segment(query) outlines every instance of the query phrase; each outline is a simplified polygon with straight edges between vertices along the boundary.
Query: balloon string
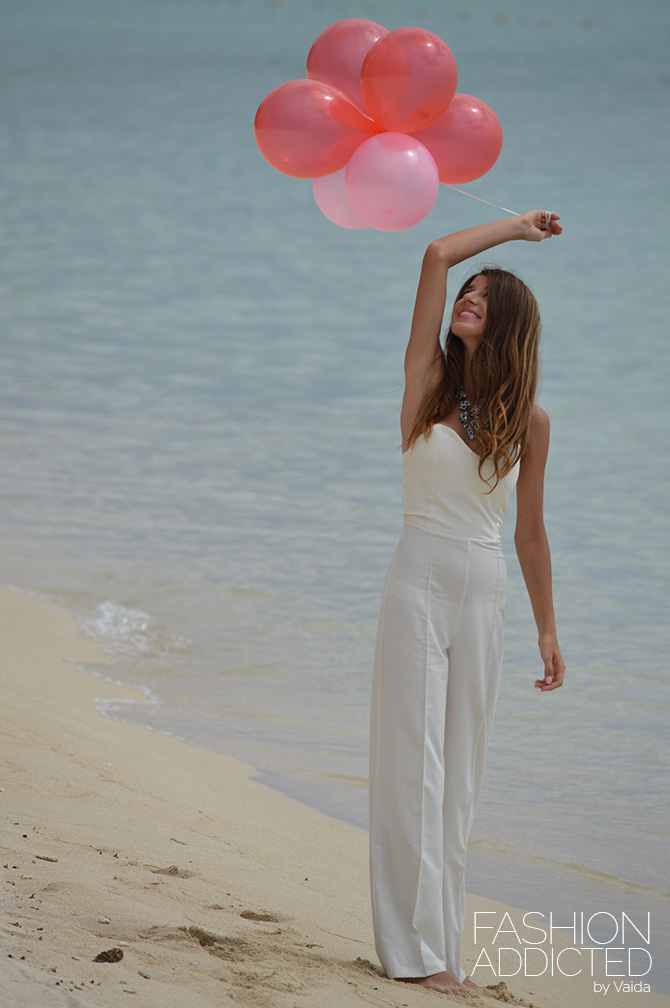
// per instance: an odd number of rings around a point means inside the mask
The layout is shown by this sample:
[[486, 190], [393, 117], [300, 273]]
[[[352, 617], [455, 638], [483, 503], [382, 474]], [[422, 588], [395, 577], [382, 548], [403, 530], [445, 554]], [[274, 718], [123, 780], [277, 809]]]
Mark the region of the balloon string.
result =
[[485, 200], [480, 197], [452, 185], [449, 185], [450, 188], [464, 195], [468, 196], [486, 204], [497, 208], [516, 216], [520, 216], [518, 213]]

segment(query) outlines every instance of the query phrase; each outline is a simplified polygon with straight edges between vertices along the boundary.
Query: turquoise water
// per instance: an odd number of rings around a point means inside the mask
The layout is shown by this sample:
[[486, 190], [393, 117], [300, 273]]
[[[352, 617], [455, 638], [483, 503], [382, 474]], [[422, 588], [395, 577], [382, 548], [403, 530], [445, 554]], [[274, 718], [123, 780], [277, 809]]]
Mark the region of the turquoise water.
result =
[[[0, 162], [4, 259], [0, 274], [3, 483], [1, 581], [64, 603], [114, 659], [113, 676], [146, 687], [148, 703], [109, 711], [249, 761], [265, 781], [335, 815], [365, 826], [369, 674], [381, 585], [400, 526], [399, 410], [404, 346], [422, 251], [434, 236], [493, 218], [498, 211], [443, 187], [434, 211], [416, 228], [396, 235], [338, 230], [317, 211], [308, 182], [283, 177], [261, 160], [251, 127], [259, 101], [277, 84], [302, 75], [310, 43], [325, 26], [345, 16], [368, 16], [391, 28], [422, 23], [449, 42], [459, 66], [459, 88], [490, 103], [503, 123], [504, 150], [492, 172], [464, 189], [515, 210], [548, 206], [561, 214], [566, 234], [558, 241], [504, 246], [485, 257], [520, 271], [539, 297], [544, 319], [542, 403], [553, 418], [546, 509], [554, 559], [556, 605], [569, 678], [564, 691], [538, 697], [535, 632], [512, 547], [513, 511], [504, 533], [510, 576], [504, 682], [471, 856], [470, 888], [517, 905], [652, 911], [652, 920], [667, 929], [667, 825], [668, 385], [666, 252], [667, 66], [670, 14], [664, 2], [534, 2], [378, 4], [180, 0], [19, 0], [2, 3]], [[655, 956], [655, 988], [670, 981]]]

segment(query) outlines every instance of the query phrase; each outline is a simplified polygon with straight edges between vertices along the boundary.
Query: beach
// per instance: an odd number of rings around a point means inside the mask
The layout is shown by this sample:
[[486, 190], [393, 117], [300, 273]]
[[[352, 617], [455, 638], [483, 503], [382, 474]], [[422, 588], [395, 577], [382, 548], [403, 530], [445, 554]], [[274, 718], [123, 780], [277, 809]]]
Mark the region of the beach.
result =
[[[3, 716], [1, 816], [4, 904], [0, 982], [10, 1008], [140, 1005], [150, 1008], [227, 1005], [308, 1006], [425, 1006], [466, 1002], [384, 979], [374, 952], [368, 898], [367, 833], [304, 806], [254, 780], [252, 767], [142, 727], [101, 716], [98, 708], [111, 698], [144, 701], [142, 693], [81, 669], [80, 664], [103, 661], [94, 644], [81, 638], [75, 623], [65, 611], [22, 593], [1, 589], [0, 606], [3, 646], [0, 683]], [[485, 991], [477, 1003], [507, 1003], [553, 1008], [603, 1003], [593, 985], [605, 979], [584, 970], [580, 977], [516, 976]], [[473, 913], [517, 920], [521, 911], [479, 898], [469, 898], [462, 963], [471, 970], [481, 952], [473, 942]], [[605, 1004], [670, 1005], [670, 999], [649, 993], [616, 992], [609, 977]], [[93, 961], [103, 953], [110, 961]]]

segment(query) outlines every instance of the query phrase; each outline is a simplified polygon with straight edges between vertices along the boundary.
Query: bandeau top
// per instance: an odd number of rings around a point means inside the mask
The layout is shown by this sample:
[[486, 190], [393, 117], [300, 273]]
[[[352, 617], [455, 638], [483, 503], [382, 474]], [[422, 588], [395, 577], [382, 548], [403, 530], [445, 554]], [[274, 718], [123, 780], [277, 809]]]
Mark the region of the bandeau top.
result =
[[[456, 538], [498, 544], [509, 496], [517, 482], [519, 467], [518, 461], [509, 473], [499, 481], [493, 490], [479, 475], [479, 456], [471, 450], [457, 432], [443, 424], [435, 423], [428, 437], [421, 435], [403, 455], [403, 518], [417, 519], [436, 531]], [[487, 478], [494, 476], [494, 465], [487, 459], [482, 468], [482, 477]]]

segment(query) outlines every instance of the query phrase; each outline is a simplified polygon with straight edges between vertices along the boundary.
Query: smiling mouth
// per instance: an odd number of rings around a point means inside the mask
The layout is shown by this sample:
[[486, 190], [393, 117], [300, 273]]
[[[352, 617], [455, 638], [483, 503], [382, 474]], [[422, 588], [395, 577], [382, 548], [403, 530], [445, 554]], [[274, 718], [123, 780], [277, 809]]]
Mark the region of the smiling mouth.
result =
[[478, 320], [479, 316], [473, 312], [469, 311], [462, 311], [458, 317], [461, 318], [474, 318]]

